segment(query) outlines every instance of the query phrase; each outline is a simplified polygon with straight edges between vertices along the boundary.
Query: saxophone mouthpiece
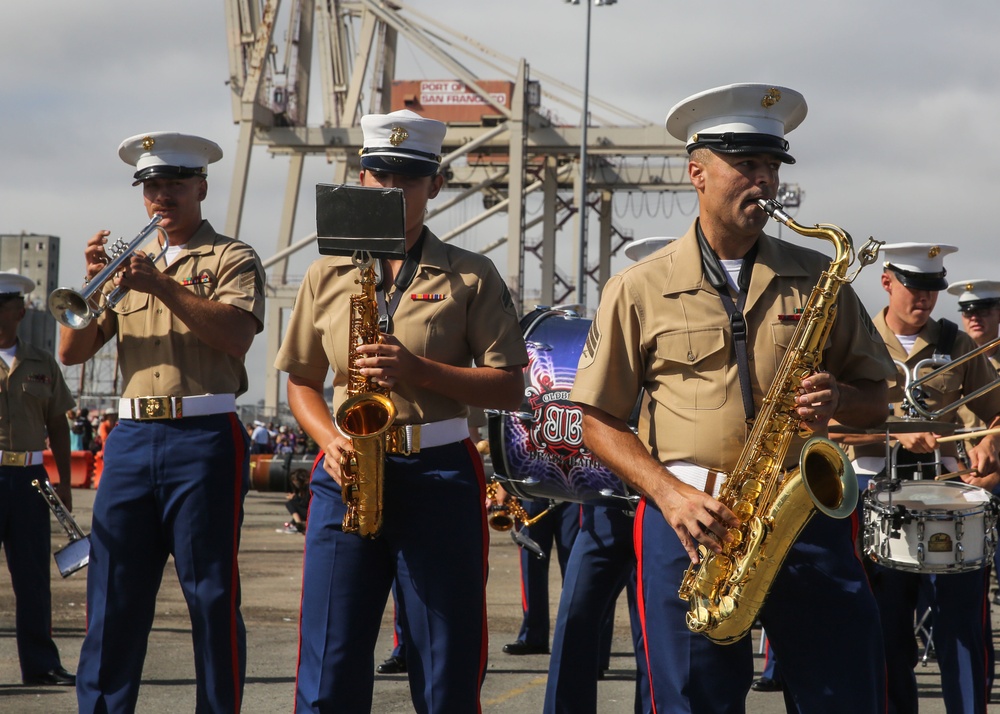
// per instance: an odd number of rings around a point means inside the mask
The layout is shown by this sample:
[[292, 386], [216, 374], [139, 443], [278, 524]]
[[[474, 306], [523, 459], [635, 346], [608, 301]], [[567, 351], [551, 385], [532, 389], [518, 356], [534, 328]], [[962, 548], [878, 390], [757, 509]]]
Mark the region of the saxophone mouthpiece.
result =
[[788, 225], [788, 221], [792, 220], [790, 216], [783, 210], [783, 206], [775, 200], [771, 199], [759, 199], [756, 204], [773, 219], [783, 224]]

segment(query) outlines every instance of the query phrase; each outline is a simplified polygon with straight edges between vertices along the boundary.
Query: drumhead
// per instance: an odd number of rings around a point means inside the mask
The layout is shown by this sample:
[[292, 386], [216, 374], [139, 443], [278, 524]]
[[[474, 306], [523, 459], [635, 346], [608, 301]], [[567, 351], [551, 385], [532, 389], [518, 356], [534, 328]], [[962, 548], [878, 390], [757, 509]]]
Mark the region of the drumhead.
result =
[[900, 481], [900, 490], [895, 492], [883, 491], [877, 493], [876, 498], [880, 505], [900, 505], [917, 511], [930, 510], [958, 511], [970, 509], [977, 510], [991, 498], [991, 494], [983, 488], [960, 482], [917, 480], [915, 481]]
[[507, 490], [524, 499], [547, 499], [629, 508], [629, 493], [624, 484], [582, 445], [582, 410], [568, 399], [592, 320], [582, 318], [571, 312], [554, 309], [538, 309], [525, 316], [521, 322], [530, 361], [525, 370], [525, 398], [517, 413], [491, 413], [489, 419], [491, 452], [495, 474]]

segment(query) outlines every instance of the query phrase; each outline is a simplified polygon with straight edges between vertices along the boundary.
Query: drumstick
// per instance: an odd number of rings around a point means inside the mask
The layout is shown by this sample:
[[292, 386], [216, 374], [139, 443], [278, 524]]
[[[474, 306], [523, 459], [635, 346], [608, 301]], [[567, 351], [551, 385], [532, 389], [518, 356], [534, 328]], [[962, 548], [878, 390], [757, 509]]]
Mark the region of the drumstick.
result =
[[955, 434], [937, 438], [937, 443], [944, 443], [969, 439], [977, 438], [994, 434], [1000, 433], [1000, 427], [995, 427], [993, 428], [960, 434]]
[[976, 473], [975, 469], [970, 468], [963, 470], [959, 471], [940, 475], [936, 476], [934, 480], [939, 481], [948, 480], [956, 478], [972, 473]]

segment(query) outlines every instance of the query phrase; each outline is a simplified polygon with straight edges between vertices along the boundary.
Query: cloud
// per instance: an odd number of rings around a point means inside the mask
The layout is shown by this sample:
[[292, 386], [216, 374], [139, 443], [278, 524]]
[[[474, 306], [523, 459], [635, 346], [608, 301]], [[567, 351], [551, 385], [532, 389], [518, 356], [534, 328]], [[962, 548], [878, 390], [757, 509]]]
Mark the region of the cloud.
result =
[[[803, 91], [811, 108], [805, 123], [789, 137], [799, 163], [783, 170], [783, 180], [799, 183], [806, 192], [798, 220], [840, 224], [858, 239], [941, 241], [961, 246], [948, 265], [950, 278], [983, 277], [996, 273], [994, 207], [1000, 191], [1000, 174], [994, 169], [1000, 141], [992, 125], [1000, 114], [1000, 45], [993, 36], [1000, 23], [1000, 3], [972, 2], [957, 8], [934, 0], [842, 0], [826, 3], [706, 1], [620, 0], [615, 6], [591, 7], [591, 93], [658, 125], [672, 105], [693, 92], [736, 81], [770, 81]], [[93, 0], [87, 3], [3, 3], [0, 19], [0, 93], [5, 129], [0, 135], [0, 232], [30, 231], [63, 237], [61, 283], [78, 283], [84, 240], [100, 227], [129, 238], [146, 222], [139, 193], [129, 185], [131, 170], [115, 155], [119, 141], [140, 131], [179, 130], [207, 135], [222, 145], [227, 156], [212, 168], [205, 214], [220, 229], [224, 226], [238, 134], [231, 112], [225, 3], [185, 0], [157, 4], [112, 0]], [[403, 3], [512, 58], [524, 57], [532, 71], [582, 86], [585, 7], [552, 0], [509, 0], [501, 5], [463, 0], [407, 0]], [[242, 236], [265, 257], [274, 251], [288, 162], [258, 149], [253, 154]], [[621, 228], [636, 235], [681, 235], [691, 220], [690, 210], [666, 213], [660, 205], [620, 195], [614, 213]], [[294, 235], [310, 232], [312, 184], [333, 177], [323, 156], [308, 160]], [[397, 78], [446, 78], [437, 64], [404, 42], [398, 54]], [[858, 279], [859, 292], [872, 311], [884, 304], [874, 266]], [[506, 223], [493, 221], [474, 229], [464, 244], [485, 245], [506, 232]], [[440, 233], [467, 219], [477, 208], [465, 206], [434, 222]], [[557, 258], [572, 275], [571, 230], [568, 226]], [[254, 346], [254, 375], [263, 370], [263, 335]], [[496, 78], [496, 71], [461, 55], [483, 78]], [[319, 117], [318, 70], [314, 70], [312, 114]], [[563, 120], [578, 122], [576, 109], [557, 107]], [[950, 295], [939, 302], [938, 315], [954, 312]], [[292, 271], [302, 272], [311, 256], [300, 254]], [[283, 60], [284, 32], [279, 29], [276, 61]], [[490, 255], [504, 266], [503, 249]]]

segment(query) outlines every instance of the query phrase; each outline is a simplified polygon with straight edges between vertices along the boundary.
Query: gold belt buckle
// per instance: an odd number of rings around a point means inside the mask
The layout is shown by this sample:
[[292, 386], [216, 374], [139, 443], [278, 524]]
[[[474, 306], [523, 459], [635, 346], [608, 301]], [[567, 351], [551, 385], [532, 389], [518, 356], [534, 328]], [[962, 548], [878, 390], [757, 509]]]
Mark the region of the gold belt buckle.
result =
[[[175, 416], [171, 409], [171, 397], [141, 397], [133, 400], [133, 417], [140, 420], [170, 419]], [[177, 409], [177, 417], [181, 417], [180, 409]]]
[[7, 466], [13, 466], [22, 467], [26, 466], [28, 453], [26, 452], [22, 452], [4, 451], [2, 455], [2, 465]]

